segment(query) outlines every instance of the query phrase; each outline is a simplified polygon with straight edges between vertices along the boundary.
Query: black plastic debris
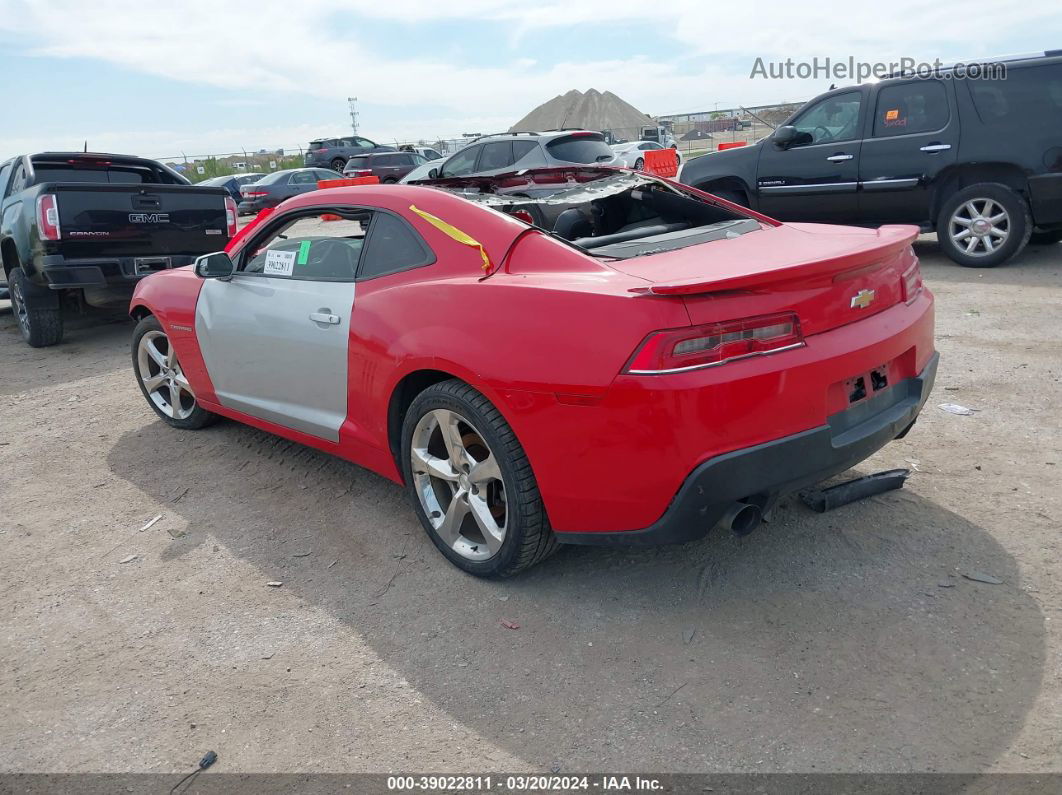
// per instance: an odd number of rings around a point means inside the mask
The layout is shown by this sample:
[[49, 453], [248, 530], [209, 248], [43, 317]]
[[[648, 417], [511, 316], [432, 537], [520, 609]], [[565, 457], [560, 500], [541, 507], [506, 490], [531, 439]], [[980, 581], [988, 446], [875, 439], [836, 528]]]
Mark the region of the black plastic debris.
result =
[[822, 513], [852, 502], [902, 487], [910, 473], [910, 469], [895, 469], [876, 473], [852, 480], [823, 489], [812, 489], [801, 492], [800, 496], [803, 502], [814, 511]]

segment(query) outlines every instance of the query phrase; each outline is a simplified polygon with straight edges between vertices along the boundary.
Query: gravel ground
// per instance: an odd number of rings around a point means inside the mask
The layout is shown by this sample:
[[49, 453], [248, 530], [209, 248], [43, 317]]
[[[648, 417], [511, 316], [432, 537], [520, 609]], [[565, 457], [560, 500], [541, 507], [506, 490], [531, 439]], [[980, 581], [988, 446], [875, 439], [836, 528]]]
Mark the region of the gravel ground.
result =
[[[788, 499], [769, 524], [742, 539], [723, 532], [681, 547], [634, 551], [570, 548], [515, 581], [490, 584], [463, 575], [446, 563], [423, 534], [398, 487], [344, 462], [229, 421], [197, 433], [174, 431], [155, 419], [132, 381], [126, 320], [74, 322], [62, 347], [34, 351], [21, 343], [8, 307], [0, 308], [0, 709], [0, 771], [184, 771], [210, 747], [219, 753], [218, 771], [486, 771], [490, 770], [793, 771], [1062, 771], [1061, 584], [1055, 575], [1062, 507], [1060, 439], [1062, 248], [1032, 248], [1006, 267], [984, 272], [957, 267], [928, 238], [918, 245], [927, 281], [937, 295], [941, 367], [935, 391], [916, 429], [860, 467], [861, 472], [902, 465], [916, 469], [906, 488], [819, 516]], [[953, 416], [936, 407], [948, 401], [978, 409], [972, 416]], [[963, 577], [977, 571], [1003, 580], [995, 586]]]

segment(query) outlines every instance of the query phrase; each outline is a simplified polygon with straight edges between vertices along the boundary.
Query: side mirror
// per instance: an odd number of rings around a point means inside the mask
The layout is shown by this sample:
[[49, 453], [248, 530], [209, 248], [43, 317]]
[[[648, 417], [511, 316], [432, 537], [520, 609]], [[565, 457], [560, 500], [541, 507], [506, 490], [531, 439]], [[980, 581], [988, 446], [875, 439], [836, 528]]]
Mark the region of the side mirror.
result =
[[785, 148], [794, 142], [799, 133], [796, 127], [790, 125], [786, 125], [778, 128], [774, 133], [772, 137], [774, 143], [780, 147]]
[[198, 257], [195, 262], [194, 269], [195, 274], [201, 278], [214, 278], [226, 280], [231, 278], [235, 271], [235, 266], [228, 254], [224, 252], [217, 252]]
[[435, 179], [439, 177], [439, 169], [435, 168], [429, 170], [428, 175], [428, 179]]

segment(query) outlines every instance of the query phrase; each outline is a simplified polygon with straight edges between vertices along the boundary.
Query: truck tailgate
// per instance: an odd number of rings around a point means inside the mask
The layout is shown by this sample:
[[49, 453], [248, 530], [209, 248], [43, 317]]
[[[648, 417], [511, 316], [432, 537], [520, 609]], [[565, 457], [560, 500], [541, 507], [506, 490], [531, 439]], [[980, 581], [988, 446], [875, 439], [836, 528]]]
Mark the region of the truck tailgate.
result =
[[154, 184], [137, 185], [119, 184], [49, 183], [42, 185], [42, 192], [56, 195], [64, 254], [69, 258], [184, 255], [199, 255], [223, 249], [227, 239], [226, 192], [223, 188]]

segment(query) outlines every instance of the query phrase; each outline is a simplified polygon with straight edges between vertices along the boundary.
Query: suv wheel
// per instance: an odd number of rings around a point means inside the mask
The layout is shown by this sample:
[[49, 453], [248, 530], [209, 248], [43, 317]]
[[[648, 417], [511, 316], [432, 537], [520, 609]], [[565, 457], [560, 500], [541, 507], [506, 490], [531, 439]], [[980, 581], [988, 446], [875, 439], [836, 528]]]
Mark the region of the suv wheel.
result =
[[330, 166], [332, 170], [342, 174], [344, 169], [346, 165], [346, 160], [340, 158], [336, 158], [331, 161]]
[[31, 282], [20, 267], [16, 265], [8, 276], [12, 308], [24, 341], [32, 347], [45, 347], [59, 344], [63, 335], [63, 319], [59, 293], [37, 286]]
[[996, 183], [982, 183], [958, 191], [943, 204], [937, 223], [937, 234], [941, 249], [953, 260], [964, 267], [994, 267], [1017, 255], [1029, 241], [1032, 225], [1029, 209], [1023, 198], [1007, 186]]
[[415, 512], [432, 542], [449, 561], [466, 572], [481, 577], [509, 577], [548, 557], [557, 547], [528, 459], [511, 428], [489, 400], [469, 385], [454, 378], [429, 387], [415, 398], [405, 417], [402, 433], [402, 468]]

